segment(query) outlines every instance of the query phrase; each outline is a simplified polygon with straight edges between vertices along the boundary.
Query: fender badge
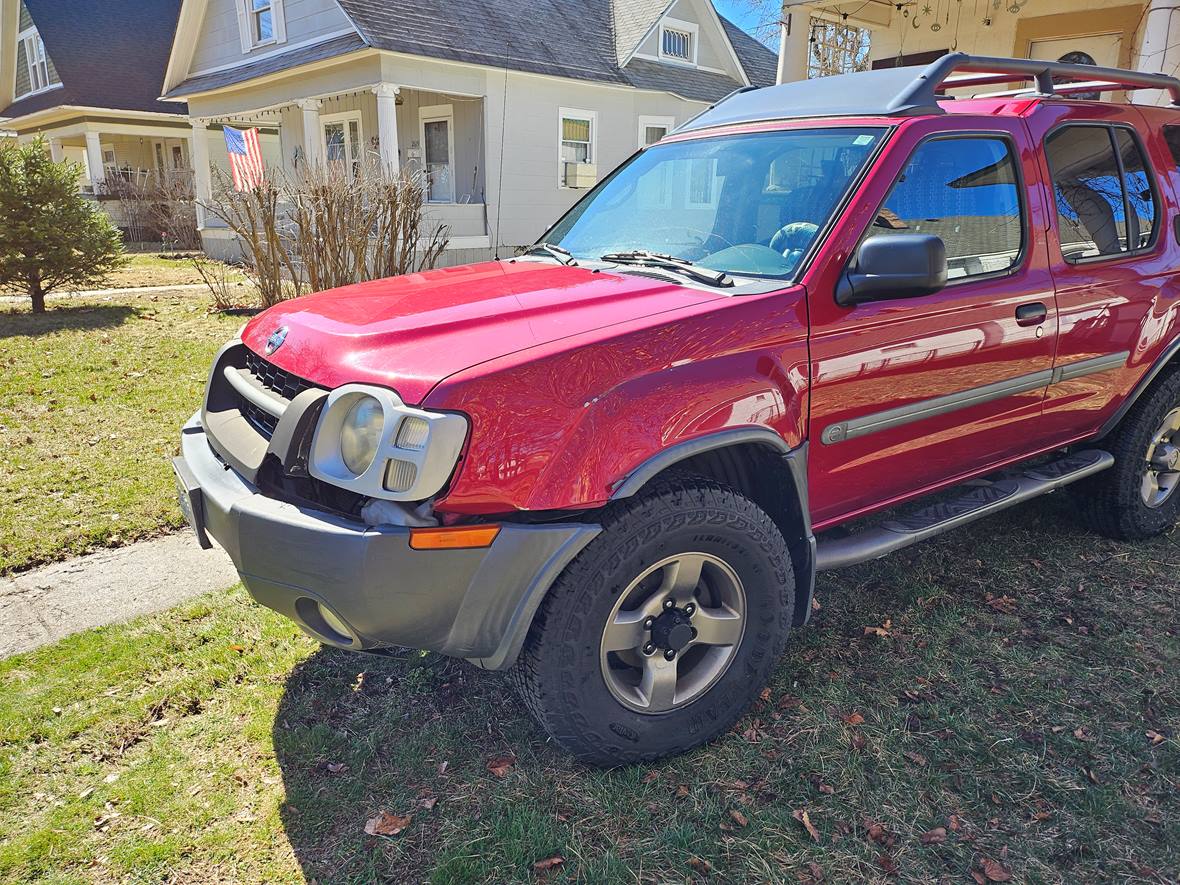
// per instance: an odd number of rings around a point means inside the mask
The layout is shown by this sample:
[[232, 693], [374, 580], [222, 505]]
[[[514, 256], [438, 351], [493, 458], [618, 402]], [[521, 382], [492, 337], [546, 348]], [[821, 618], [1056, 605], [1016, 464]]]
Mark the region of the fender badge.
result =
[[266, 342], [265, 349], [267, 355], [271, 355], [281, 347], [285, 341], [289, 331], [288, 327], [283, 326], [271, 333]]

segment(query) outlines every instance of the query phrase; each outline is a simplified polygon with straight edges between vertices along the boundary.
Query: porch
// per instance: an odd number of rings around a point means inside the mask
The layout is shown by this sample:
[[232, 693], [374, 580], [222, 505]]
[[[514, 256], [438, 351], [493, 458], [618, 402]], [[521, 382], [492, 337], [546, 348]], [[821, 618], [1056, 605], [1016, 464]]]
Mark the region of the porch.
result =
[[[199, 201], [209, 204], [216, 198], [217, 180], [227, 181], [230, 173], [223, 129], [227, 126], [258, 129], [264, 163], [269, 173], [293, 177], [307, 164], [340, 164], [348, 169], [375, 160], [392, 172], [422, 173], [425, 182], [427, 226], [448, 225], [451, 237], [443, 265], [482, 258], [490, 248], [485, 197], [485, 113], [483, 97], [414, 89], [381, 83], [342, 92], [290, 100], [282, 104], [241, 111], [231, 115], [193, 118], [195, 186]], [[232, 236], [213, 213], [201, 211], [200, 223], [207, 250], [222, 257], [233, 257]]]

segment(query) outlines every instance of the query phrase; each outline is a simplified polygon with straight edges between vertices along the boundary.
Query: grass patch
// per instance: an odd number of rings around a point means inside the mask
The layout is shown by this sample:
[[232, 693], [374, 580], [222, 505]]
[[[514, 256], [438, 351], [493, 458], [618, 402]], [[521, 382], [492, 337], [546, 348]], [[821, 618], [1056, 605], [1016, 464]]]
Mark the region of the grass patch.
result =
[[234, 334], [243, 319], [209, 314], [204, 292], [165, 293], [137, 296], [105, 296], [59, 302], [39, 317], [23, 309], [0, 309], [0, 501], [0, 574], [99, 547], [129, 542], [181, 524], [173, 496], [169, 457], [177, 452], [179, 427], [200, 404], [209, 364], [217, 348]]
[[[1067, 499], [1054, 496], [952, 536], [819, 580], [820, 611], [791, 644], [764, 699], [728, 736], [708, 747], [659, 765], [601, 773], [578, 766], [545, 740], [500, 676], [436, 656], [408, 652], [387, 660], [322, 649], [235, 589], [129, 625], [96, 630], [0, 663], [0, 881], [429, 881], [439, 883], [553, 881], [968, 881], [972, 870], [1010, 871], [1014, 882], [1163, 882], [1180, 880], [1180, 632], [1177, 537], [1134, 546], [1097, 539], [1070, 524]], [[365, 836], [365, 822], [383, 810], [413, 819], [399, 836]], [[509, 754], [515, 760], [502, 778], [489, 772], [488, 760]], [[818, 834], [814, 841], [794, 814], [805, 810]], [[555, 855], [565, 862], [542, 873], [533, 864]]]
[[[92, 287], [118, 289], [201, 284], [203, 280], [188, 257], [163, 253], [134, 253], [127, 256], [128, 260], [124, 267], [112, 273], [103, 285]], [[0, 287], [0, 296], [20, 297], [24, 295], [23, 290], [13, 287]], [[240, 271], [231, 268], [228, 279], [245, 286], [247, 281]], [[69, 293], [55, 292], [49, 296], [50, 303], [66, 298]]]

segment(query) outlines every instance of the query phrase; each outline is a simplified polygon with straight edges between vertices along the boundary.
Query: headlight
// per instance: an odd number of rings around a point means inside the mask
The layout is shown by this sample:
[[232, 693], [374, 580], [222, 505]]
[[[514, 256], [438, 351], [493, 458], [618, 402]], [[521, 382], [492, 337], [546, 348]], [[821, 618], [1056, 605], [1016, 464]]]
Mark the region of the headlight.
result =
[[313, 477], [367, 497], [407, 502], [426, 500], [440, 491], [452, 475], [468, 433], [468, 420], [461, 414], [436, 412], [404, 404], [394, 391], [368, 384], [347, 384], [328, 393], [312, 437], [308, 469]]
[[348, 469], [358, 477], [367, 470], [375, 458], [381, 439], [384, 422], [383, 410], [379, 401], [371, 396], [364, 395], [357, 398], [345, 417], [341, 430], [340, 443], [341, 456]]

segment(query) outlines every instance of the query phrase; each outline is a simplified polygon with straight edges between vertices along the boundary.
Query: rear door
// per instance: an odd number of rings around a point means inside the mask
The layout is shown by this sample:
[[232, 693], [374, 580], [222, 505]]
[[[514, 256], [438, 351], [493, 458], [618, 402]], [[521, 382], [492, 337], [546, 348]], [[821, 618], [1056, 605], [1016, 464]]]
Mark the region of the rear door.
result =
[[[817, 529], [892, 503], [1026, 454], [1044, 443], [1045, 433], [1040, 421], [1042, 401], [1051, 375], [1057, 318], [1045, 247], [1045, 209], [1041, 197], [1036, 156], [1020, 118], [948, 118], [917, 120], [902, 127], [829, 241], [807, 284], [811, 322], [810, 497]], [[950, 277], [945, 290], [930, 296], [884, 300], [847, 308], [836, 305], [833, 292], [840, 273], [864, 236], [892, 236], [904, 232], [935, 233], [946, 242]]]
[[1134, 108], [1123, 105], [1060, 101], [1044, 106], [1030, 122], [1034, 138], [1044, 143], [1043, 172], [1053, 204], [1050, 215], [1049, 260], [1056, 286], [1060, 327], [1054, 382], [1048, 390], [1045, 407], [1046, 428], [1063, 442], [1093, 433], [1112, 415], [1162, 348], [1175, 323], [1177, 248], [1163, 218], [1176, 214], [1165, 210], [1172, 197], [1155, 170], [1165, 149], [1158, 130], [1153, 134], [1158, 143], [1150, 154], [1142, 115]]

